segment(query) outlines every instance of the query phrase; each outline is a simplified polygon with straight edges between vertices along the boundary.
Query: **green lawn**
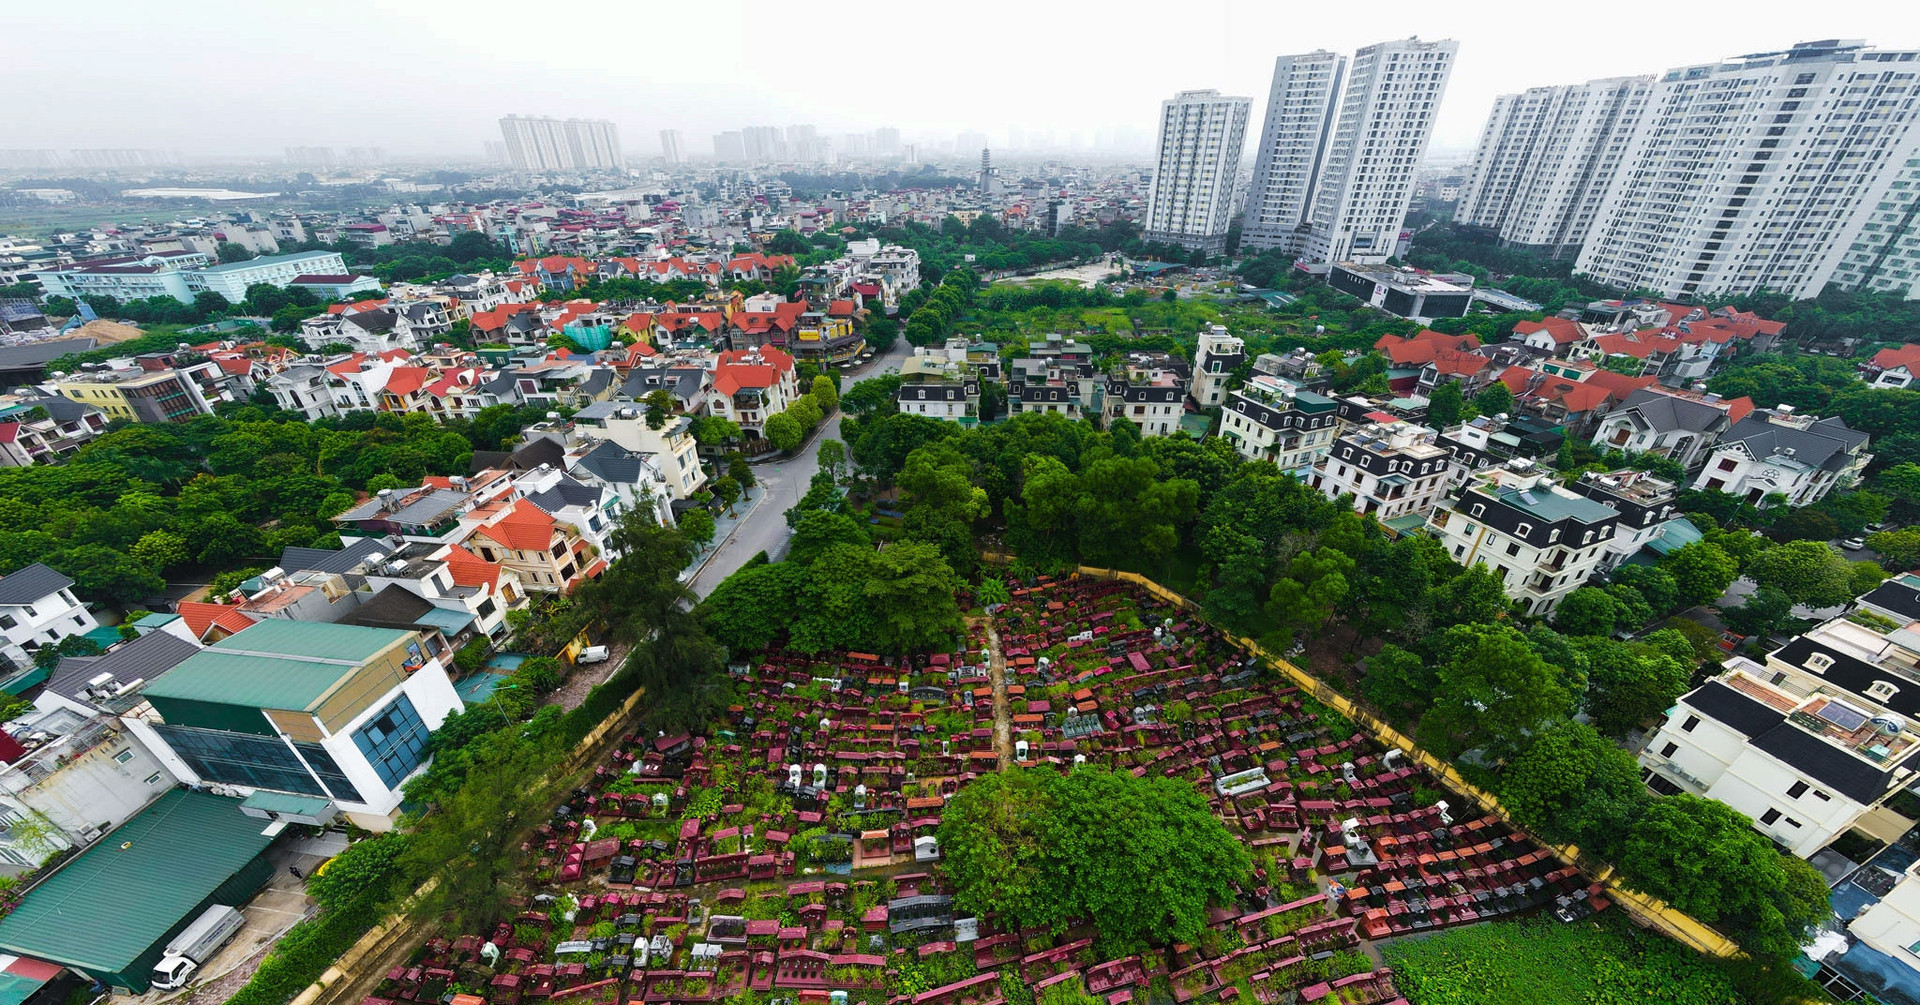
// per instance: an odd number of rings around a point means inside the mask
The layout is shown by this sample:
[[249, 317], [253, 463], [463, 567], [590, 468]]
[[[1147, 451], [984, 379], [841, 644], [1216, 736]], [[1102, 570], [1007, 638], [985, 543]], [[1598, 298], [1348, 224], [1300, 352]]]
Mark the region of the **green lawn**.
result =
[[1568, 925], [1545, 916], [1459, 928], [1424, 937], [1396, 940], [1381, 947], [1383, 958], [1394, 968], [1398, 987], [1413, 1005], [1547, 1005], [1551, 1003], [1585, 1003], [1589, 1005], [1644, 1005], [1661, 1001], [1694, 1005], [1741, 1005], [1746, 1001], [1721, 970], [1684, 946], [1635, 930], [1615, 909], [1587, 921]]

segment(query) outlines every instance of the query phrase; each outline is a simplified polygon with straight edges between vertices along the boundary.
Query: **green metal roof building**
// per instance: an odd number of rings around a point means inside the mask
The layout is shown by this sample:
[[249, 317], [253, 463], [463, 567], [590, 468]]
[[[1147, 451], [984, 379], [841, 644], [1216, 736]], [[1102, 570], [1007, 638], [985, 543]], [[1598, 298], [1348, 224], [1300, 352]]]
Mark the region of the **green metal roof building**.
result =
[[114, 987], [144, 994], [153, 965], [162, 957], [167, 941], [212, 904], [242, 905], [270, 878], [273, 870], [264, 853], [271, 842], [262, 820], [241, 814], [239, 800], [176, 788], [74, 858], [26, 894], [16, 909], [0, 921], [0, 951], [62, 965]]

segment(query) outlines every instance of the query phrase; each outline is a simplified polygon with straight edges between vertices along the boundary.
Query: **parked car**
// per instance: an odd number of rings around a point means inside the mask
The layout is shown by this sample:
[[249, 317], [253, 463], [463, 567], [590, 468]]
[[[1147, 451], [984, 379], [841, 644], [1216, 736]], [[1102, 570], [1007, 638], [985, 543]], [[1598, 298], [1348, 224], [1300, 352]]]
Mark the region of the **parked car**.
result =
[[575, 659], [576, 664], [582, 665], [603, 662], [609, 658], [609, 648], [604, 645], [584, 647]]
[[1859, 537], [1855, 537], [1847, 539], [1842, 542], [1842, 548], [1849, 550], [1860, 550], [1865, 548], [1866, 544], [1864, 539]]

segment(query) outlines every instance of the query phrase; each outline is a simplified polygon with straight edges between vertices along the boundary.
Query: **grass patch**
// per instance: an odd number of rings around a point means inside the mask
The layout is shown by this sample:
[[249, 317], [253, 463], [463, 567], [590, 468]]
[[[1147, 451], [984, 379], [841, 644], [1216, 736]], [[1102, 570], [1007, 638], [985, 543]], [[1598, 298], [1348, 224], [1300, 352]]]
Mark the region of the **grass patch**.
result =
[[1394, 969], [1398, 986], [1413, 1005], [1535, 1005], [1552, 1002], [1635, 1005], [1648, 1002], [1683, 1002], [1698, 1005], [1740, 1005], [1750, 1000], [1739, 992], [1730, 976], [1713, 963], [1679, 944], [1637, 931], [1614, 911], [1570, 926], [1542, 917], [1458, 928], [1427, 937], [1394, 941], [1380, 948], [1385, 961]]

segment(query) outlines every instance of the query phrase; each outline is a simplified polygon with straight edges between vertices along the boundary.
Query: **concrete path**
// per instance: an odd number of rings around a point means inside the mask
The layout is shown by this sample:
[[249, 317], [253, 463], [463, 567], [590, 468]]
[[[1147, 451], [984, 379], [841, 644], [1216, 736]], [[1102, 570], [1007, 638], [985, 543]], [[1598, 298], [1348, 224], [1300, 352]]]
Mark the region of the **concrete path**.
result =
[[989, 673], [993, 693], [994, 741], [998, 756], [999, 769], [1003, 771], [1014, 765], [1014, 748], [1011, 733], [1012, 714], [1009, 705], [1006, 678], [1006, 663], [999, 637], [989, 617], [986, 624], [989, 652]]

